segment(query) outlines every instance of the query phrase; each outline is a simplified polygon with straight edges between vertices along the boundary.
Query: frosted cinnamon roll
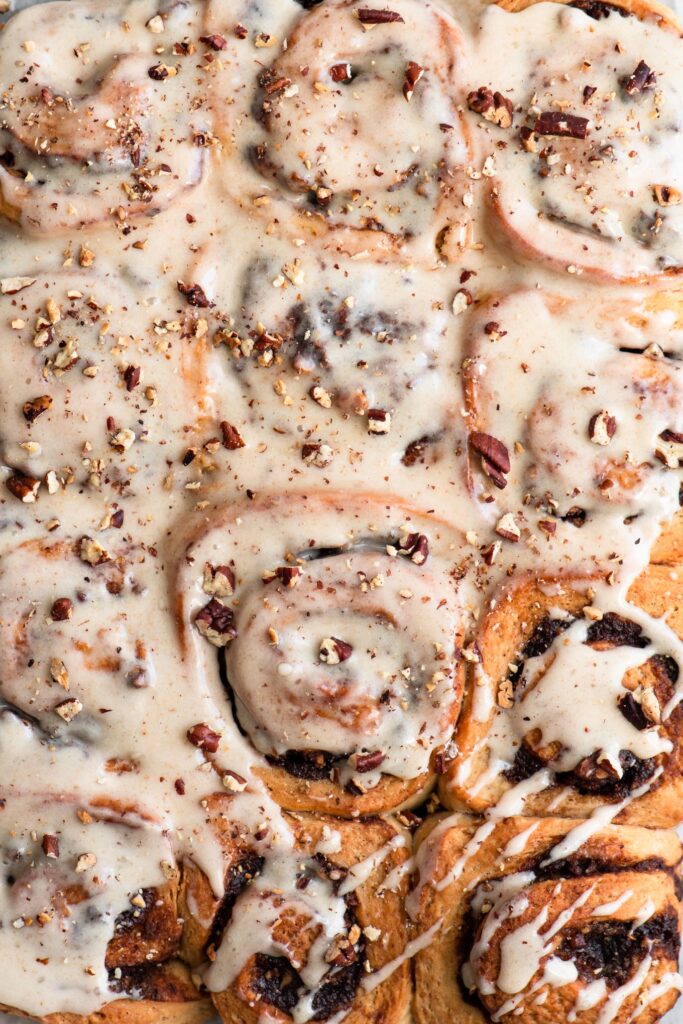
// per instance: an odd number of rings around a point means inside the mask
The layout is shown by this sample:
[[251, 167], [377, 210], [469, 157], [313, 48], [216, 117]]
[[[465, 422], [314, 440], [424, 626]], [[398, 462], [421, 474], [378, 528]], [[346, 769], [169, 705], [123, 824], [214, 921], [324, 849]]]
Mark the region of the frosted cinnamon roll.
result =
[[81, 484], [120, 501], [137, 489], [159, 483], [168, 470], [169, 461], [180, 460], [199, 428], [202, 440], [216, 429], [212, 400], [211, 363], [216, 361], [204, 322], [175, 289], [172, 309], [159, 296], [157, 283], [142, 278], [127, 281], [96, 269], [4, 277], [0, 283], [0, 313], [6, 326], [0, 358], [0, 452], [3, 464], [11, 468], [4, 481], [13, 496], [31, 505], [45, 495]]
[[442, 797], [448, 806], [461, 806], [502, 815], [512, 807], [529, 814], [555, 811], [565, 815], [667, 827], [680, 822], [680, 794], [683, 788], [683, 760], [680, 676], [683, 596], [678, 574], [653, 565], [631, 586], [626, 601], [595, 577], [529, 577], [513, 580], [493, 596], [472, 644], [470, 659], [471, 670], [462, 715], [454, 735], [458, 754], [443, 781]]
[[418, 1024], [433, 1024], [450, 1018], [469, 1024], [519, 1021], [523, 1024], [560, 1021], [656, 1024], [675, 1003], [683, 987], [683, 978], [677, 973], [681, 911], [679, 892], [680, 843], [672, 832], [609, 826], [599, 828], [578, 851], [573, 840], [574, 822], [555, 818], [540, 819], [511, 818], [490, 827], [455, 814], [452, 819], [436, 819], [427, 825], [417, 857], [421, 870], [418, 888], [410, 897], [419, 933], [433, 937], [415, 960], [416, 994], [415, 1013]]
[[646, 512], [656, 521], [670, 518], [677, 508], [680, 478], [678, 457], [683, 393], [680, 356], [683, 349], [680, 334], [634, 308], [599, 306], [588, 315], [579, 302], [533, 290], [493, 299], [479, 308], [470, 323], [463, 377], [469, 435], [470, 472], [473, 491], [480, 497], [495, 494], [503, 504], [521, 505], [529, 494], [535, 506], [556, 518], [581, 525], [596, 514], [609, 512], [623, 519]]
[[[195, 103], [196, 84], [190, 66], [183, 66], [183, 52], [176, 50], [169, 59], [159, 59], [154, 47], [160, 36], [145, 29], [145, 5], [115, 5], [105, 2], [37, 5], [11, 19], [4, 31], [0, 70], [0, 211], [28, 232], [46, 235], [90, 225], [123, 224], [128, 218], [163, 211], [201, 181], [205, 156], [206, 119]], [[157, 14], [162, 31], [171, 30], [176, 40], [193, 30], [193, 9], [185, 4], [174, 4]], [[70, 38], [74, 46], [54, 45]], [[135, 45], [129, 37], [132, 29], [137, 29]]]
[[[228, 164], [223, 168], [227, 186], [233, 191], [240, 180], [239, 202], [274, 224], [286, 226], [289, 237], [319, 237], [326, 248], [355, 256], [370, 255], [384, 260], [398, 254], [409, 243], [434, 259], [436, 246], [452, 251], [467, 244], [468, 216], [460, 201], [463, 191], [461, 171], [470, 161], [469, 133], [459, 106], [464, 102], [464, 45], [458, 25], [443, 11], [430, 3], [400, 0], [378, 11], [358, 0], [335, 0], [300, 12], [295, 24], [281, 27], [287, 39], [286, 50], [270, 23], [246, 11], [245, 42], [233, 45], [214, 94], [219, 132], [253, 169], [250, 177], [233, 180]], [[250, 44], [260, 48], [257, 72], [246, 64], [252, 91], [246, 95], [234, 67]], [[209, 4], [208, 30], [224, 30], [226, 16], [220, 1]]]
[[[677, 127], [682, 94], [678, 73], [681, 49], [680, 30], [662, 5], [608, 4], [615, 16], [602, 19], [600, 4], [545, 6], [512, 3], [513, 14], [493, 6], [482, 15], [479, 58], [484, 71], [470, 93], [468, 101], [475, 125], [480, 118], [479, 147], [489, 153], [491, 164], [490, 198], [495, 232], [502, 232], [520, 254], [573, 274], [581, 273], [605, 280], [630, 281], [655, 280], [679, 273], [683, 264], [681, 144]], [[508, 111], [505, 120], [496, 120], [496, 96]], [[502, 68], [499, 63], [501, 37], [506, 40], [506, 59]]]
[[146, 690], [157, 683], [155, 661], [143, 623], [145, 603], [149, 598], [144, 551], [125, 542], [113, 522], [107, 531], [63, 540], [28, 540], [0, 558], [0, 595], [2, 602], [0, 642], [4, 657], [0, 685], [0, 700], [40, 728], [43, 735], [64, 743], [98, 747], [107, 772], [117, 775], [134, 772], [136, 759], [128, 748], [128, 715], [143, 713]]
[[373, 466], [431, 467], [451, 461], [457, 445], [456, 339], [449, 286], [434, 272], [391, 265], [369, 265], [303, 252], [295, 257], [281, 246], [245, 268], [236, 299], [224, 306], [229, 312], [213, 338], [222, 359], [227, 359], [245, 398], [244, 434], [254, 445], [259, 437], [268, 445], [287, 443], [304, 473], [347, 481], [349, 473], [373, 473]]
[[459, 531], [394, 499], [384, 501], [372, 495], [309, 495], [275, 496], [221, 509], [198, 528], [182, 552], [177, 585], [178, 618], [187, 655], [199, 673], [213, 677], [219, 670], [238, 725], [254, 747], [254, 770], [280, 805], [293, 810], [322, 809], [345, 816], [390, 809], [418, 799], [433, 779], [459, 710], [461, 690], [459, 645], [463, 619], [453, 565], [460, 552]]
[[[407, 937], [402, 905], [407, 876], [390, 890], [382, 888], [407, 860], [407, 838], [390, 822], [376, 819], [354, 822], [303, 815], [284, 815], [294, 837], [292, 863], [297, 862], [295, 888], [272, 890], [264, 872], [279, 855], [276, 846], [260, 857], [246, 847], [230, 819], [230, 809], [219, 796], [209, 812], [214, 824], [221, 807], [223, 842], [227, 863], [225, 898], [217, 905], [200, 873], [194, 871], [187, 891], [190, 928], [194, 928], [192, 958], [210, 960], [202, 975], [224, 1024], [255, 1024], [266, 1017], [280, 1022], [343, 1019], [358, 1024], [376, 1017], [390, 1024], [401, 1024], [407, 1012], [410, 995]], [[311, 905], [326, 905], [326, 934], [311, 914]]]
[[[202, 998], [178, 958], [182, 926], [176, 910], [179, 876], [170, 844], [158, 824], [99, 795], [95, 802], [73, 796], [56, 798], [17, 792], [13, 786], [3, 786], [0, 852], [4, 875], [0, 889], [0, 945], [13, 964], [13, 1004], [24, 1013], [49, 1022], [126, 1021], [141, 1024], [158, 1020], [186, 1024], [207, 1019], [207, 1000]], [[54, 1013], [49, 984], [50, 976], [58, 967], [64, 1012]], [[2, 727], [3, 748], [9, 738]]]

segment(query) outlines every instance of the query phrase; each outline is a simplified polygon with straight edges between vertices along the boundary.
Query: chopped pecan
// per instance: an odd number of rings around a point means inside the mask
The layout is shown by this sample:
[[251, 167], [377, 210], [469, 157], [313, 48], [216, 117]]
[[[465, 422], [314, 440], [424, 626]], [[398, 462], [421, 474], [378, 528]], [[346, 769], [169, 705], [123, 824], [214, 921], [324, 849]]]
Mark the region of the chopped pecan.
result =
[[503, 128], [511, 128], [513, 121], [513, 108], [512, 101], [501, 93], [483, 86], [468, 94], [467, 100], [469, 108], [476, 113], [480, 114], [484, 119]]
[[330, 76], [332, 80], [339, 83], [351, 81], [352, 79], [352, 71], [350, 63], [345, 62], [332, 65], [329, 70]]
[[220, 426], [222, 437], [222, 443], [224, 448], [231, 451], [238, 450], [245, 447], [245, 442], [238, 429], [226, 421], [221, 421]]
[[475, 431], [469, 437], [470, 445], [481, 457], [482, 467], [485, 473], [499, 489], [504, 489], [507, 485], [507, 476], [511, 467], [508, 449], [504, 443], [492, 435], [483, 432]]
[[391, 413], [386, 410], [376, 408], [368, 410], [368, 433], [374, 435], [384, 435], [389, 433], [391, 429]]
[[58, 836], [52, 834], [44, 834], [42, 840], [41, 844], [43, 852], [48, 859], [59, 859], [60, 847]]
[[219, 34], [211, 34], [209, 35], [200, 36], [200, 41], [216, 51], [223, 51], [227, 46], [227, 41], [225, 37]]
[[319, 653], [319, 658], [321, 662], [330, 665], [337, 665], [347, 660], [352, 656], [353, 650], [352, 645], [336, 637], [329, 637], [323, 639], [320, 644]]
[[50, 615], [51, 621], [65, 621], [71, 619], [73, 612], [73, 603], [68, 597], [63, 597], [55, 600], [52, 605]]
[[214, 566], [207, 562], [204, 569], [203, 584], [203, 591], [210, 596], [221, 598], [233, 595], [235, 588], [235, 575], [230, 566], [224, 565]]
[[219, 747], [221, 738], [221, 734], [214, 731], [204, 723], [198, 723], [191, 727], [187, 732], [187, 738], [191, 744], [203, 751], [210, 753], [216, 753]]
[[273, 570], [269, 570], [263, 573], [262, 579], [264, 583], [269, 583], [277, 579], [290, 589], [296, 586], [300, 581], [303, 575], [303, 570], [298, 566], [281, 566]]
[[140, 382], [141, 378], [141, 368], [137, 366], [128, 365], [124, 371], [123, 376], [127, 391], [131, 393]]
[[52, 398], [48, 395], [43, 395], [35, 398], [24, 403], [22, 410], [24, 417], [28, 423], [32, 423], [41, 415], [50, 409], [52, 405]]
[[6, 479], [6, 487], [15, 497], [25, 503], [32, 503], [36, 501], [41, 481], [19, 471], [17, 471]]
[[416, 85], [420, 81], [424, 74], [425, 69], [413, 60], [407, 63], [403, 86], [403, 94], [406, 100], [410, 102], [412, 98]]
[[214, 597], [206, 606], [199, 611], [195, 617], [195, 625], [202, 636], [215, 646], [220, 648], [228, 645], [237, 635], [237, 630], [234, 621], [234, 614], [232, 610]]
[[624, 89], [628, 95], [632, 96], [652, 88], [656, 85], [656, 76], [649, 66], [642, 59], [636, 67], [633, 73], [623, 81]]
[[533, 131], [539, 135], [550, 136], [568, 137], [581, 140], [586, 139], [588, 132], [589, 119], [583, 117], [558, 111], [541, 112], [534, 125]]
[[368, 24], [373, 25], [377, 24], [398, 23], [404, 23], [403, 17], [397, 12], [389, 10], [380, 10], [376, 9], [360, 8], [357, 12], [358, 19], [363, 24]]
[[177, 287], [179, 292], [184, 295], [190, 305], [199, 308], [213, 308], [215, 304], [207, 296], [202, 287], [198, 284], [186, 284], [181, 281], [177, 281]]
[[365, 754], [358, 754], [354, 755], [355, 769], [358, 773], [366, 773], [374, 770], [382, 764], [386, 756], [382, 751], [375, 751]]
[[403, 555], [408, 556], [413, 563], [417, 565], [424, 565], [427, 560], [429, 553], [429, 544], [428, 539], [425, 535], [416, 533], [410, 533], [400, 539], [397, 548], [398, 552]]
[[607, 446], [615, 434], [617, 429], [617, 420], [605, 410], [602, 410], [593, 416], [589, 423], [589, 436], [591, 441], [598, 445]]

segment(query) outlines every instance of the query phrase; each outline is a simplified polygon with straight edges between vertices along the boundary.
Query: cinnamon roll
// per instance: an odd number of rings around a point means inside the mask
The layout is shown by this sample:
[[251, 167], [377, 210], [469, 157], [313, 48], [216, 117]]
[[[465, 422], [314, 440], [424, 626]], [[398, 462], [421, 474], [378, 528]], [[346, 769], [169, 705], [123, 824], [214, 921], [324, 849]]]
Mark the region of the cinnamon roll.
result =
[[[195, 100], [196, 87], [191, 69], [183, 64], [183, 52], [176, 50], [170, 62], [159, 61], [153, 46], [159, 37], [145, 30], [144, 6], [128, 5], [127, 15], [105, 0], [97, 3], [36, 6], [21, 13], [4, 28], [0, 78], [0, 211], [30, 234], [50, 235], [91, 225], [122, 224], [134, 216], [155, 214], [167, 208], [201, 181], [205, 157], [204, 142], [208, 125]], [[159, 20], [179, 37], [194, 30], [191, 7], [177, 3]], [[77, 34], [83, 22], [88, 24], [87, 41], [61, 51], [57, 62], [52, 45], [55, 32]], [[137, 45], [131, 46], [129, 31], [137, 28]]]
[[[680, 29], [668, 9], [658, 4], [607, 4], [616, 16], [600, 18], [604, 5], [583, 3], [552, 5], [504, 4], [487, 9], [481, 19], [480, 57], [485, 73], [469, 94], [474, 125], [483, 117], [488, 121], [478, 143], [492, 161], [489, 197], [495, 233], [502, 233], [522, 257], [541, 261], [563, 271], [613, 281], [661, 280], [680, 273], [683, 262], [681, 152], [677, 125], [681, 102], [678, 53]], [[507, 104], [508, 116], [501, 124], [493, 119], [495, 95]], [[506, 39], [504, 68], [499, 66], [500, 38]], [[574, 41], [570, 51], [561, 45], [567, 35]]]
[[471, 318], [462, 373], [469, 435], [470, 476], [473, 492], [480, 498], [496, 494], [506, 507], [530, 503], [558, 520], [580, 525], [602, 513], [624, 520], [648, 512], [655, 524], [672, 516], [678, 507], [679, 480], [677, 450], [683, 395], [680, 330], [662, 325], [652, 313], [622, 303], [618, 308], [605, 304], [594, 318], [585, 317], [576, 301], [563, 297], [525, 290], [484, 303]]
[[220, 510], [200, 526], [182, 550], [177, 584], [178, 619], [186, 652], [196, 671], [211, 676], [221, 670], [237, 723], [254, 747], [255, 771], [280, 805], [291, 810], [323, 810], [344, 816], [380, 812], [417, 800], [430, 784], [457, 717], [461, 692], [459, 645], [463, 620], [453, 565], [460, 552], [459, 532], [395, 499], [383, 500], [370, 495], [310, 495], [273, 496]]
[[[318, 485], [321, 477], [344, 486], [350, 474], [381, 472], [387, 465], [401, 469], [445, 467], [455, 484], [462, 474], [453, 457], [458, 444], [456, 376], [457, 326], [451, 313], [451, 287], [434, 272], [393, 265], [368, 265], [313, 253], [292, 257], [291, 249], [273, 245], [270, 252], [245, 268], [236, 298], [221, 303], [222, 314], [214, 341], [223, 360], [227, 360], [244, 397], [244, 435], [253, 445], [284, 446]], [[208, 281], [213, 261], [207, 260], [199, 282]]]
[[[224, 799], [212, 803], [214, 827], [218, 813], [228, 865], [224, 899], [217, 904], [200, 873], [194, 871], [187, 892], [195, 959], [210, 959], [203, 976], [224, 1024], [255, 1024], [266, 1016], [278, 1021], [343, 1019], [359, 1023], [376, 1017], [391, 1024], [405, 1021], [410, 995], [407, 939], [402, 906], [406, 877], [391, 891], [382, 885], [407, 862], [407, 839], [391, 822], [377, 818], [356, 822], [304, 815], [284, 815], [293, 835], [297, 874], [294, 888], [273, 891], [266, 870], [278, 856], [277, 847], [260, 857], [243, 845]], [[324, 931], [313, 908], [323, 902], [327, 905]]]
[[597, 578], [568, 576], [515, 579], [496, 593], [471, 645], [469, 684], [455, 738], [458, 754], [443, 781], [442, 798], [447, 805], [505, 813], [510, 806], [529, 814], [553, 811], [573, 816], [667, 827], [679, 823], [683, 765], [679, 678], [682, 596], [677, 573], [652, 565], [629, 589], [626, 601]]
[[[469, 130], [461, 111], [464, 100], [464, 44], [458, 25], [441, 8], [415, 0], [396, 0], [389, 11], [374, 11], [358, 0], [334, 0], [301, 12], [292, 26], [293, 11], [281, 29], [286, 38], [286, 48], [267, 19], [258, 20], [248, 9], [244, 42], [232, 42], [213, 93], [219, 136], [252, 168], [247, 180], [240, 176], [239, 204], [296, 238], [320, 238], [324, 248], [349, 255], [391, 259], [404, 251], [417, 252], [434, 261], [437, 247], [449, 253], [464, 248], [469, 236], [469, 214], [460, 201], [464, 191], [462, 170], [471, 160]], [[225, 12], [219, 0], [208, 5], [208, 31], [224, 31]], [[250, 42], [261, 49], [256, 71], [245, 55]], [[227, 165], [223, 171], [228, 189], [237, 186]], [[245, 93], [242, 72], [248, 74], [249, 91]]]
[[76, 484], [107, 493], [119, 502], [139, 486], [157, 485], [168, 471], [167, 459], [180, 461], [196, 433], [203, 439], [216, 430], [212, 368], [219, 361], [194, 309], [178, 311], [180, 297], [176, 290], [171, 311], [160, 298], [157, 284], [147, 279], [122, 280], [104, 271], [66, 271], [7, 277], [0, 283], [0, 312], [7, 327], [0, 356], [0, 456], [10, 470], [4, 481], [11, 493], [28, 504]]
[[415, 963], [416, 992], [415, 1011], [418, 1024], [456, 1019], [464, 1024], [518, 1020], [524, 1024], [554, 1020], [654, 1024], [673, 1006], [683, 988], [683, 980], [677, 971], [680, 945], [680, 843], [672, 833], [640, 828], [607, 826], [599, 829], [577, 850], [572, 837], [576, 823], [558, 818], [534, 819], [512, 817], [489, 828], [475, 820], [456, 815], [429, 823], [419, 849], [420, 877], [417, 890], [409, 896], [419, 933], [433, 935], [430, 944], [417, 955]]
[[[179, 874], [169, 842], [157, 824], [98, 796], [96, 801], [64, 795], [57, 799], [3, 787], [0, 845], [3, 873], [0, 908], [3, 955], [11, 955], [14, 994], [17, 1008], [51, 1024], [76, 1024], [87, 1021], [188, 1024], [208, 1019], [208, 1000], [201, 996], [178, 958], [182, 926], [177, 913]], [[54, 1012], [47, 980], [58, 962], [65, 1011]], [[85, 990], [89, 990], [107, 1006], [101, 1013], [90, 1015]], [[4, 724], [0, 732], [4, 743], [8, 738]]]

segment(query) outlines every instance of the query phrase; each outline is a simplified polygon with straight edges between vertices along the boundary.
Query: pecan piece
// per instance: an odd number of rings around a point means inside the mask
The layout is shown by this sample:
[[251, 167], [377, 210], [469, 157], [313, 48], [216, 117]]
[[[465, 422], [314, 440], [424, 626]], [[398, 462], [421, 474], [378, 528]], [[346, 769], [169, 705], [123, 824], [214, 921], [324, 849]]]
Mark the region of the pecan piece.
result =
[[500, 519], [495, 528], [498, 535], [511, 542], [515, 543], [519, 541], [521, 537], [521, 531], [512, 513], [506, 513]]
[[60, 850], [59, 841], [58, 836], [51, 834], [44, 834], [42, 840], [41, 844], [43, 852], [48, 859], [58, 859]]
[[501, 93], [482, 86], [468, 94], [467, 100], [469, 109], [479, 114], [486, 120], [503, 128], [511, 128], [513, 121], [513, 108], [512, 101]]
[[215, 646], [220, 648], [228, 645], [237, 635], [237, 630], [234, 621], [234, 614], [232, 610], [214, 597], [206, 606], [199, 611], [195, 617], [195, 625], [202, 636]]
[[141, 368], [137, 366], [128, 365], [124, 371], [123, 376], [127, 391], [131, 393], [140, 382], [141, 378]]
[[389, 433], [391, 429], [391, 413], [385, 409], [368, 409], [368, 433], [372, 435], [384, 435]]
[[617, 420], [605, 410], [602, 410], [590, 419], [589, 426], [589, 438], [595, 444], [603, 446], [607, 446], [615, 434], [617, 429]]
[[413, 61], [409, 61], [406, 68], [403, 86], [403, 94], [405, 99], [410, 102], [417, 84], [424, 75], [425, 69], [417, 63]]
[[226, 565], [214, 566], [207, 562], [204, 569], [203, 584], [203, 589], [206, 594], [213, 597], [221, 598], [233, 595], [235, 590], [235, 575], [231, 567]]
[[365, 754], [358, 754], [354, 755], [355, 769], [358, 773], [364, 773], [372, 771], [379, 767], [384, 762], [386, 755], [381, 751], [375, 751]]
[[29, 424], [33, 423], [38, 417], [50, 409], [52, 405], [52, 398], [48, 395], [43, 395], [35, 398], [24, 403], [22, 408], [23, 416]]
[[191, 744], [203, 751], [210, 753], [216, 753], [220, 744], [221, 734], [214, 731], [204, 723], [198, 723], [191, 727], [187, 732], [187, 738]]
[[73, 603], [68, 597], [63, 597], [55, 600], [51, 608], [50, 617], [53, 621], [65, 621], [71, 619], [73, 612]]
[[195, 283], [191, 284], [186, 284], [181, 281], [177, 281], [177, 287], [179, 292], [184, 295], [190, 305], [199, 308], [213, 308], [215, 304], [209, 299], [201, 286]]
[[482, 432], [476, 431], [471, 434], [469, 439], [471, 447], [481, 456], [481, 465], [485, 473], [499, 489], [504, 489], [507, 484], [507, 476], [511, 467], [508, 449], [504, 443], [492, 435]]
[[334, 82], [342, 83], [343, 82], [347, 82], [352, 80], [352, 73], [351, 64], [347, 62], [332, 65], [329, 70], [330, 76]]
[[225, 37], [219, 34], [212, 34], [208, 35], [200, 36], [200, 41], [208, 46], [215, 51], [223, 51], [227, 46], [227, 41]]
[[633, 73], [623, 81], [624, 89], [628, 95], [632, 96], [654, 87], [656, 84], [656, 76], [649, 66], [642, 59], [636, 67]]
[[403, 17], [397, 12], [389, 10], [383, 10], [362, 8], [357, 11], [358, 18], [361, 23], [373, 25], [377, 24], [398, 23], [404, 23]]
[[542, 112], [534, 123], [533, 131], [540, 135], [549, 136], [568, 137], [581, 140], [586, 139], [588, 132], [589, 119], [583, 117], [556, 111]]
[[226, 421], [221, 421], [220, 426], [222, 437], [222, 443], [224, 448], [231, 451], [238, 450], [245, 447], [245, 442], [238, 429]]
[[290, 589], [296, 586], [300, 581], [303, 575], [303, 570], [298, 566], [282, 566], [273, 570], [269, 570], [263, 573], [262, 577], [263, 583], [269, 583], [277, 579]]
[[415, 565], [424, 565], [427, 560], [429, 553], [429, 545], [428, 538], [424, 535], [416, 533], [411, 533], [400, 539], [397, 548], [399, 553], [408, 557]]
[[336, 637], [329, 637], [323, 639], [320, 644], [319, 653], [320, 662], [330, 665], [337, 665], [349, 659], [353, 653], [353, 649], [352, 645]]
[[25, 503], [32, 503], [36, 501], [39, 487], [41, 481], [19, 471], [18, 471], [6, 479], [6, 487], [15, 497]]

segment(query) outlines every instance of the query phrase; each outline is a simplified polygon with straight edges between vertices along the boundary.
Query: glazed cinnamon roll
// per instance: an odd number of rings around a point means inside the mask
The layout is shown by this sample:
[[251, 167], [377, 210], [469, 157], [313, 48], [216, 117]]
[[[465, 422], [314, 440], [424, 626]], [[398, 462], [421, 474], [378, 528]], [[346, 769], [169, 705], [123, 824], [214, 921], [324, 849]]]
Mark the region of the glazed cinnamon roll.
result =
[[[221, 359], [227, 360], [246, 400], [243, 433], [253, 444], [285, 445], [299, 464], [299, 472], [344, 483], [350, 474], [381, 472], [386, 465], [398, 468], [449, 466], [454, 482], [462, 473], [453, 460], [460, 433], [457, 423], [458, 404], [456, 388], [457, 327], [450, 308], [452, 288], [434, 272], [388, 265], [367, 265], [304, 252], [293, 258], [291, 249], [272, 245], [272, 253], [245, 267], [237, 298], [220, 304], [226, 311], [213, 338]], [[207, 260], [201, 281], [208, 280], [213, 262]]]
[[212, 366], [219, 361], [210, 344], [207, 325], [174, 289], [171, 308], [159, 295], [157, 283], [147, 279], [124, 280], [97, 269], [5, 277], [0, 284], [0, 313], [6, 326], [0, 360], [0, 452], [3, 464], [11, 468], [4, 481], [13, 496], [29, 503], [79, 484], [106, 493], [119, 502], [140, 486], [159, 485], [172, 460], [179, 463], [196, 434], [203, 440], [217, 430], [213, 401]]
[[421, 1024], [453, 1019], [469, 1024], [519, 1020], [523, 1024], [560, 1021], [655, 1024], [673, 1006], [683, 988], [683, 979], [677, 972], [680, 943], [680, 843], [672, 832], [609, 826], [598, 829], [578, 852], [573, 841], [574, 822], [556, 818], [534, 819], [512, 817], [489, 827], [457, 815], [430, 823], [418, 852], [419, 885], [409, 898], [420, 934], [433, 934], [430, 944], [415, 957], [416, 1020]]
[[[304, 815], [284, 815], [294, 839], [293, 856], [297, 871], [295, 886], [272, 891], [269, 872], [279, 852], [276, 846], [262, 856], [246, 848], [231, 820], [229, 800], [216, 799], [209, 812], [215, 828], [218, 820], [227, 862], [225, 897], [217, 904], [200, 872], [194, 871], [185, 879], [191, 939], [190, 959], [209, 959], [209, 968], [201, 972], [224, 1024], [256, 1024], [266, 1016], [278, 1021], [344, 1019], [358, 1024], [374, 1017], [396, 1024], [405, 1021], [410, 995], [407, 941], [402, 902], [407, 876], [391, 891], [382, 887], [406, 863], [407, 839], [391, 822], [375, 818], [359, 822]], [[326, 905], [325, 931], [317, 921], [315, 907], [322, 902]]]
[[470, 320], [463, 377], [469, 435], [469, 461], [472, 490], [480, 499], [495, 494], [506, 508], [530, 504], [555, 519], [579, 526], [603, 513], [623, 520], [648, 512], [655, 524], [672, 516], [677, 508], [680, 479], [678, 452], [683, 394], [680, 357], [683, 350], [680, 332], [635, 306], [599, 307], [595, 318], [587, 319], [577, 301], [527, 290], [483, 303]]
[[[184, 51], [175, 51], [170, 61], [159, 60], [153, 47], [159, 36], [145, 30], [145, 13], [142, 6], [128, 5], [127, 18], [116, 4], [100, 3], [36, 6], [14, 17], [4, 30], [0, 76], [0, 210], [29, 233], [47, 235], [91, 225], [120, 224], [140, 214], [157, 214], [201, 181], [205, 156], [206, 120], [195, 102], [196, 85], [189, 67], [183, 64]], [[163, 30], [173, 31], [175, 39], [194, 31], [190, 6], [176, 3], [157, 15]], [[73, 34], [75, 47], [62, 49], [57, 62], [52, 45], [55, 32]], [[132, 27], [138, 28], [137, 39], [147, 46], [131, 46], [129, 35]], [[87, 39], [83, 43], [80, 25], [88, 23]]]
[[280, 805], [293, 810], [323, 810], [345, 816], [391, 809], [418, 799], [433, 779], [459, 710], [461, 689], [459, 647], [463, 618], [453, 566], [459, 554], [459, 531], [394, 499], [385, 501], [370, 495], [323, 495], [270, 497], [221, 509], [198, 528], [182, 550], [177, 586], [178, 619], [188, 659], [199, 673], [215, 676], [219, 669], [238, 724], [254, 746], [254, 770]]
[[678, 573], [652, 565], [631, 587], [625, 600], [595, 577], [530, 577], [514, 580], [496, 593], [475, 637], [470, 656], [471, 671], [462, 715], [454, 735], [458, 754], [443, 781], [442, 796], [447, 805], [505, 813], [511, 805], [530, 814], [557, 811], [567, 816], [608, 815], [606, 819], [665, 827], [679, 823], [683, 762], [679, 676], [680, 670], [683, 603]]
[[[54, 1024], [76, 1024], [87, 1021], [191, 1024], [208, 1018], [208, 1000], [201, 997], [186, 968], [178, 960], [182, 926], [177, 913], [179, 874], [168, 839], [154, 822], [99, 796], [96, 801], [76, 797], [21, 794], [4, 785], [0, 846], [4, 874], [0, 902], [4, 954], [12, 953], [14, 1003], [21, 1011]], [[46, 979], [60, 962], [60, 988], [64, 995], [64, 1012], [54, 1014]], [[39, 977], [35, 979], [35, 949], [40, 949]], [[0, 731], [3, 745], [10, 740], [4, 722]], [[104, 1007], [91, 1016], [91, 1005]]]
[[[223, 167], [227, 186], [234, 191], [238, 180], [242, 188], [236, 196], [242, 206], [287, 229], [288, 237], [320, 237], [325, 248], [351, 255], [389, 259], [410, 248], [434, 260], [436, 248], [455, 253], [467, 243], [469, 216], [461, 201], [463, 190], [462, 170], [470, 161], [469, 131], [462, 114], [464, 46], [459, 27], [441, 8], [415, 0], [397, 0], [379, 13], [358, 0], [336, 0], [301, 11], [288, 4], [289, 21], [280, 28], [286, 39], [286, 50], [271, 24], [247, 8], [244, 43], [232, 42], [214, 93], [219, 134], [253, 168], [250, 177], [231, 180], [230, 166]], [[209, 4], [208, 31], [225, 31], [226, 18], [221, 0]], [[250, 44], [261, 48], [256, 72], [244, 55]], [[245, 68], [250, 86], [246, 94], [238, 69]]]
[[[492, 161], [489, 195], [495, 233], [502, 233], [520, 254], [573, 274], [583, 274], [603, 280], [630, 281], [656, 280], [680, 273], [683, 262], [681, 152], [677, 124], [681, 101], [679, 69], [680, 30], [666, 7], [648, 4], [577, 4], [550, 6], [512, 3], [489, 8], [482, 16], [480, 46], [484, 77], [474, 84], [468, 100], [475, 125], [478, 118], [486, 131], [478, 133], [479, 144]], [[508, 111], [505, 120], [495, 120], [496, 96]], [[501, 37], [507, 41], [504, 67], [498, 62]], [[574, 41], [570, 52], [561, 43], [569, 36]], [[600, 17], [604, 10], [615, 12], [613, 17]]]

